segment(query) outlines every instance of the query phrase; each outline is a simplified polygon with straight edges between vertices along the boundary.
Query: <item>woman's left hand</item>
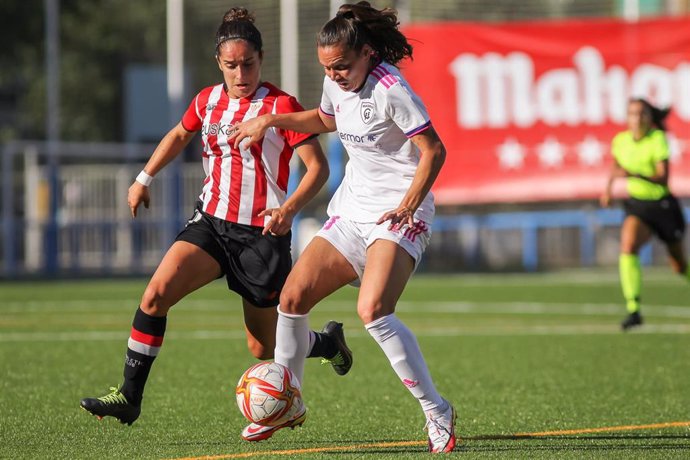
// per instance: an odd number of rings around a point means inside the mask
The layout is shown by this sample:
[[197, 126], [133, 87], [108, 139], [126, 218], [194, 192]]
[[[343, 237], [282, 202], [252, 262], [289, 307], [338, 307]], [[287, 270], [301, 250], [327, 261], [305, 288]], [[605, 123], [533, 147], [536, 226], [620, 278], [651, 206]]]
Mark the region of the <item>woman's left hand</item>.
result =
[[389, 220], [391, 222], [388, 229], [394, 231], [398, 231], [406, 224], [411, 228], [414, 224], [414, 211], [406, 206], [399, 206], [397, 209], [386, 212], [381, 216], [377, 222], [377, 225]]
[[260, 212], [257, 216], [261, 217], [270, 216], [269, 222], [265, 225], [262, 233], [263, 235], [270, 234], [274, 236], [282, 236], [287, 234], [291, 228], [294, 215], [283, 208], [271, 208]]

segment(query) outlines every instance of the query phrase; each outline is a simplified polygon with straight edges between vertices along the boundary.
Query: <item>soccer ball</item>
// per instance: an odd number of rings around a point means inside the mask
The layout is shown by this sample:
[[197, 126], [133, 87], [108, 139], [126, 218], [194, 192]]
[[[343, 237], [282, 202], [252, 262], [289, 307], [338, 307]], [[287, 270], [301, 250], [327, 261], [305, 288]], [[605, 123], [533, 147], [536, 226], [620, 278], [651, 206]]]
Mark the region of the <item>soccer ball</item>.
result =
[[239, 380], [236, 389], [236, 400], [240, 411], [250, 422], [265, 426], [276, 426], [284, 423], [300, 412], [304, 408], [300, 390], [300, 383], [293, 373], [285, 366], [274, 362], [263, 362], [255, 365], [246, 370]]

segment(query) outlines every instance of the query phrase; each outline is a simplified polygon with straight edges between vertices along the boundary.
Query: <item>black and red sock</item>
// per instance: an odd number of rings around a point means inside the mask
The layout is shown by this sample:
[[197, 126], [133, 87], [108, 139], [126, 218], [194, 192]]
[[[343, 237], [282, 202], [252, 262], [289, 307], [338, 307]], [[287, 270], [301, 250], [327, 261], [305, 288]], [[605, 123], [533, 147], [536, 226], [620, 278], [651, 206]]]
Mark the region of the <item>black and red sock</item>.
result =
[[157, 317], [148, 315], [138, 308], [135, 314], [129, 339], [124, 368], [124, 382], [120, 390], [130, 403], [137, 405], [141, 403], [144, 389], [152, 364], [162, 345], [166, 326], [166, 317]]

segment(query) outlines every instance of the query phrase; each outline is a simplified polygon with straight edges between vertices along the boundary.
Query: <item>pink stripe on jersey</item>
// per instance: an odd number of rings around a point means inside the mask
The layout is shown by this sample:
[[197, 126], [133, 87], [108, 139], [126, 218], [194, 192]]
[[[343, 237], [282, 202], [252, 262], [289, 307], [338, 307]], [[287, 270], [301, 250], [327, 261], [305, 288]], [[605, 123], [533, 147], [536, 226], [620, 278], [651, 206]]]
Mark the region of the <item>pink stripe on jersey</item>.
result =
[[381, 66], [378, 66], [372, 70], [371, 74], [385, 86], [383, 87], [389, 88], [398, 82], [397, 78], [391, 74], [388, 70]]
[[404, 133], [408, 138], [412, 137], [424, 131], [430, 127], [431, 123], [431, 121], [427, 121], [427, 122], [420, 126], [409, 131]]
[[319, 109], [323, 114], [330, 118], [334, 118], [335, 116], [335, 115], [325, 111], [320, 105]]

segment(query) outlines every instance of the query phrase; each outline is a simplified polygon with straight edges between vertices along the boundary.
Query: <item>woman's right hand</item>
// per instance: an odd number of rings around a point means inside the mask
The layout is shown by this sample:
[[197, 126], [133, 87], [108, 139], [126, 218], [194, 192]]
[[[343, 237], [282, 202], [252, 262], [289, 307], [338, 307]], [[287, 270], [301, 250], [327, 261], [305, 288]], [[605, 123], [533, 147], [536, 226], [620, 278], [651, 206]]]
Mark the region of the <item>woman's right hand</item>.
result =
[[137, 214], [137, 210], [140, 204], [144, 204], [145, 208], [149, 208], [150, 197], [149, 192], [149, 187], [145, 186], [137, 181], [135, 181], [130, 187], [128, 191], [128, 195], [127, 202], [131, 212], [132, 218], [135, 218]]
[[238, 148], [241, 143], [243, 148], [248, 148], [262, 139], [270, 126], [269, 122], [271, 115], [267, 114], [233, 125], [232, 130], [228, 137], [231, 142], [234, 138], [234, 147]]

